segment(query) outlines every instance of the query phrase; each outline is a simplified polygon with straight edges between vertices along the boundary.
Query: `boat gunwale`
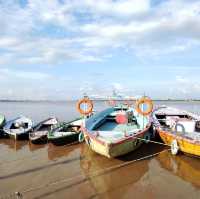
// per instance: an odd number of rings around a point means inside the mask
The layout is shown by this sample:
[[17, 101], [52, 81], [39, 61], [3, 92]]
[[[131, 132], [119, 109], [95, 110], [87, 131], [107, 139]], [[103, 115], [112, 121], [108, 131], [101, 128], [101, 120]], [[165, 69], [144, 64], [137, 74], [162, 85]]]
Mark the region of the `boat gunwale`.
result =
[[160, 136], [161, 137], [163, 136], [161, 135], [160, 134], [165, 134], [166, 137], [168, 135], [178, 140], [183, 140], [190, 143], [197, 145], [200, 145], [200, 139], [199, 141], [191, 138], [186, 137], [182, 135], [176, 135], [171, 132], [173, 131], [167, 131], [165, 130], [161, 127], [156, 127], [156, 129], [158, 132]]
[[[165, 136], [170, 136], [178, 140], [183, 140], [189, 143], [196, 145], [200, 145], [200, 140], [196, 140], [185, 136], [183, 135], [175, 135], [170, 129], [168, 130], [164, 129], [164, 127], [158, 120], [156, 116], [157, 115], [159, 115], [155, 113], [160, 110], [159, 109], [171, 108], [175, 110], [180, 111], [186, 115], [187, 115], [193, 118], [194, 122], [196, 120], [197, 122], [200, 118], [200, 116], [191, 112], [185, 110], [181, 110], [173, 107], [165, 106], [167, 107], [159, 107], [155, 110], [153, 111], [151, 115], [152, 121], [152, 125], [154, 126], [160, 137]], [[162, 115], [166, 114], [163, 111]]]
[[[143, 136], [141, 135], [143, 134], [150, 129], [151, 125], [150, 121], [146, 126], [147, 127], [143, 129], [138, 131], [139, 133], [136, 135], [130, 135], [121, 139], [118, 141], [114, 143], [107, 143], [104, 141], [98, 139], [98, 136], [91, 134], [92, 131], [90, 131], [88, 131], [85, 127], [81, 127], [83, 133], [87, 135], [85, 136], [88, 136], [93, 139], [97, 142], [103, 145], [109, 145], [107, 144], [114, 146], [118, 145], [130, 140], [134, 140], [138, 138], [137, 137]], [[93, 131], [94, 133], [95, 132], [97, 131]]]

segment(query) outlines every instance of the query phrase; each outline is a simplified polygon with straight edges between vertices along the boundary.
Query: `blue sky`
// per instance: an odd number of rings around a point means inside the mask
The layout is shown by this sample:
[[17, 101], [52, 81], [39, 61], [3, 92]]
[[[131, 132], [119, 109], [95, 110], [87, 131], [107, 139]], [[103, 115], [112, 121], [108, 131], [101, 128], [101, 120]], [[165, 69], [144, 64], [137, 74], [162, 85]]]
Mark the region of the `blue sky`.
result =
[[200, 70], [199, 64], [200, 60], [200, 1], [196, 0], [105, 0], [98, 1], [94, 0], [48, 0], [44, 1], [38, 0], [0, 0], [0, 98], [9, 99], [24, 99], [43, 100], [47, 99], [62, 100], [81, 97], [84, 92], [91, 96], [106, 96], [111, 95], [113, 89], [125, 96], [136, 96], [146, 94], [153, 98], [200, 98], [200, 82], [199, 78]]

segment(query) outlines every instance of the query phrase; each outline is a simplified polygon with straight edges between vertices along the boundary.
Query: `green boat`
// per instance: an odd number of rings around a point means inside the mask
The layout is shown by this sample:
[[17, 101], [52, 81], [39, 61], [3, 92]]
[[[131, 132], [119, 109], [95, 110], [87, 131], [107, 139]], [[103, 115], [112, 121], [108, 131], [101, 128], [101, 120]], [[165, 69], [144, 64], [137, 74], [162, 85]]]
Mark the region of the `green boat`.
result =
[[3, 130], [2, 130], [5, 123], [5, 116], [1, 115], [0, 116], [0, 138], [3, 134]]
[[50, 131], [48, 133], [47, 137], [49, 142], [53, 143], [53, 144], [58, 146], [63, 145], [65, 145], [78, 142], [80, 141], [81, 133], [80, 129], [83, 122], [83, 118], [78, 118], [78, 119], [71, 121], [67, 123], [64, 122], [57, 125]]
[[5, 123], [5, 116], [1, 115], [0, 116], [0, 128], [2, 128]]

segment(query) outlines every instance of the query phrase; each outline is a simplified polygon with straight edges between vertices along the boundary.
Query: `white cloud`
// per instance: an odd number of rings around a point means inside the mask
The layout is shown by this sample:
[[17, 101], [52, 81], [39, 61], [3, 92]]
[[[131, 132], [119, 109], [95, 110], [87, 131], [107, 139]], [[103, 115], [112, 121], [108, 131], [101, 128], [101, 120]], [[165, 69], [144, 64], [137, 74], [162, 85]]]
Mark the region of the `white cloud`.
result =
[[84, 2], [83, 0], [81, 6], [87, 8], [89, 8], [91, 12], [93, 12], [97, 14], [112, 16], [129, 16], [135, 14], [142, 13], [148, 11], [150, 7], [150, 0], [120, 0], [113, 2], [115, 1], [109, 0], [103, 0], [99, 1], [91, 0], [85, 0]]
[[[195, 0], [191, 1], [187, 0], [175, 0], [161, 1], [153, 7], [150, 0], [77, 0], [62, 0], [62, 2], [57, 0], [46, 1], [36, 0], [29, 0], [27, 5], [20, 6], [19, 1], [12, 0], [0, 1], [0, 74], [0, 81], [7, 79], [7, 83], [11, 82], [15, 79], [28, 80], [45, 80], [52, 77], [45, 73], [33, 72], [39, 70], [34, 66], [44, 67], [48, 65], [56, 65], [60, 64], [68, 66], [67, 61], [84, 62], [98, 62], [110, 59], [115, 52], [126, 53], [132, 53], [143, 60], [154, 59], [162, 59], [164, 55], [171, 60], [175, 54], [188, 52], [200, 47], [200, 2]], [[181, 92], [189, 95], [193, 92], [199, 92], [199, 85], [198, 81], [187, 78], [180, 73], [175, 79], [173, 85], [176, 92], [178, 87]], [[112, 87], [119, 91], [129, 92], [130, 90], [124, 85], [113, 78], [108, 83], [110, 88], [104, 88], [101, 84], [101, 88], [94, 84], [83, 86], [82, 90], [88, 90], [92, 93], [99, 92], [110, 94]], [[32, 68], [30, 72], [28, 67]], [[9, 96], [14, 92], [10, 92]], [[26, 70], [21, 69], [26, 67]]]
[[11, 4], [5, 3], [1, 4], [0, 23], [1, 28], [0, 35], [0, 48], [7, 53], [1, 53], [2, 58], [1, 63], [4, 64], [14, 59], [19, 63], [37, 63], [50, 64], [61, 63], [66, 60], [87, 61], [100, 61], [106, 58], [106, 53], [112, 54], [112, 49], [121, 48], [125, 51], [133, 52], [140, 57], [153, 57], [157, 58], [160, 55], [167, 55], [171, 53], [181, 52], [190, 49], [194, 46], [199, 46], [200, 26], [200, 2], [196, 1], [174, 0], [165, 1], [154, 7], [151, 7], [150, 0], [120, 0], [116, 1], [108, 0], [97, 1], [91, 0], [84, 1], [78, 0], [71, 1], [65, 0], [63, 4], [56, 0], [50, 1], [30, 0], [26, 6], [22, 7], [15, 1], [11, 0]]
[[183, 77], [178, 75], [177, 77], [176, 75], [176, 81], [179, 83], [186, 83], [190, 82], [188, 78], [187, 77]]
[[2, 79], [7, 80], [12, 79], [12, 78], [16, 80], [16, 78], [19, 79], [24, 79], [41, 80], [45, 80], [51, 78], [51, 76], [45, 73], [39, 72], [22, 71], [18, 70], [12, 70], [5, 68], [0, 68], [0, 80]]
[[113, 89], [118, 91], [122, 91], [124, 87], [123, 87], [121, 83], [114, 82], [116, 83], [112, 83]]
[[200, 81], [195, 78], [192, 79], [191, 77], [185, 76], [186, 77], [178, 75], [175, 78], [175, 80], [172, 91], [175, 95], [177, 98], [177, 96], [181, 96], [187, 98], [191, 98], [196, 97], [194, 98], [199, 98], [200, 88]]

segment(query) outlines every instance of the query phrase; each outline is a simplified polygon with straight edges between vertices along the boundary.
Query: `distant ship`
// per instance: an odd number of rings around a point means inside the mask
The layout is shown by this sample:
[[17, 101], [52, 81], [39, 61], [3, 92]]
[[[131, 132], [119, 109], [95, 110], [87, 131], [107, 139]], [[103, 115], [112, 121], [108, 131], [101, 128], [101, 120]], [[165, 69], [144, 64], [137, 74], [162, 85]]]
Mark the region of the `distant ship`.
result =
[[90, 95], [90, 99], [95, 100], [119, 100], [117, 101], [124, 100], [134, 100], [138, 98], [140, 98], [136, 96], [136, 97], [125, 95], [122, 94], [117, 92], [117, 91], [113, 89], [112, 94], [111, 96], [95, 95]]

